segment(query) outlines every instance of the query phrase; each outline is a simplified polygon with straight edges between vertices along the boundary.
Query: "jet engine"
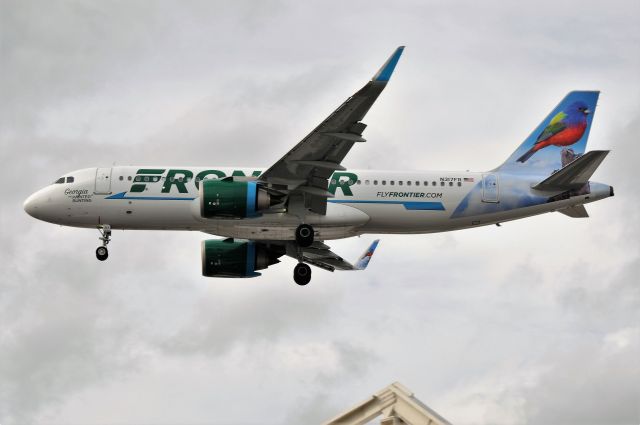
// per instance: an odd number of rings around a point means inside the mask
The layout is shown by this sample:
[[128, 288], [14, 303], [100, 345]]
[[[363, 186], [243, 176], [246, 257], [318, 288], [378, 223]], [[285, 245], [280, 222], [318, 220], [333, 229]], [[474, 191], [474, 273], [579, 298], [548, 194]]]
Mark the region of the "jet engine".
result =
[[202, 217], [207, 218], [227, 217], [238, 218], [256, 217], [260, 215], [259, 211], [267, 209], [270, 207], [272, 199], [270, 194], [255, 182], [251, 181], [216, 180], [203, 180], [200, 184], [199, 188], [200, 206], [200, 213]]
[[202, 268], [202, 276], [213, 277], [226, 277], [243, 278], [260, 276], [260, 273], [256, 273], [256, 270], [261, 270], [279, 262], [278, 258], [285, 254], [285, 248], [280, 246], [270, 246], [266, 244], [243, 240], [226, 239], [224, 240], [203, 240], [201, 246]]

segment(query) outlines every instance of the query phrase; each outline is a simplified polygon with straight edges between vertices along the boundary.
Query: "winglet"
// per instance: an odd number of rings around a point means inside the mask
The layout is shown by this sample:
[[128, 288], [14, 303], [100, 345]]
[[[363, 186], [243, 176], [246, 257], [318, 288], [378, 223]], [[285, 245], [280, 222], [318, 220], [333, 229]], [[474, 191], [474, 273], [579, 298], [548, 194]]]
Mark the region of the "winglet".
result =
[[401, 56], [405, 46], [399, 46], [375, 75], [372, 79], [372, 81], [383, 82], [388, 82]]
[[357, 270], [362, 270], [366, 269], [377, 247], [380, 240], [376, 239], [369, 247], [359, 258], [354, 267]]

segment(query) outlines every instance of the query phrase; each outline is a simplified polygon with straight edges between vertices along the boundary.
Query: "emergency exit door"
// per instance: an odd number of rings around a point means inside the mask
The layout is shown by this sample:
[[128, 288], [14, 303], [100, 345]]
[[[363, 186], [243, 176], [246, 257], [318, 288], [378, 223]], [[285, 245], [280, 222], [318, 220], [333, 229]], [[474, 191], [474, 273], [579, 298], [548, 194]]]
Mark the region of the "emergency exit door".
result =
[[95, 186], [94, 193], [97, 194], [111, 194], [111, 176], [112, 168], [96, 168]]

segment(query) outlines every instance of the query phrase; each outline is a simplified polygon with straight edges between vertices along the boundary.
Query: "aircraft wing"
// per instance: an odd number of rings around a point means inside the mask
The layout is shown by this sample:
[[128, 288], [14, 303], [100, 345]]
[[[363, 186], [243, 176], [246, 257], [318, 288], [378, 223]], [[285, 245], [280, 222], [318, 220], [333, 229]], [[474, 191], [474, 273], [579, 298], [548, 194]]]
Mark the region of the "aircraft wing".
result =
[[[329, 271], [342, 270], [365, 270], [378, 245], [379, 240], [375, 240], [353, 264], [344, 260], [343, 258], [331, 251], [330, 247], [321, 242], [314, 242], [310, 247], [302, 248], [303, 261], [307, 263]], [[296, 247], [292, 247], [292, 249], [287, 249], [287, 254], [293, 258], [298, 259]]]
[[258, 179], [268, 184], [271, 188], [287, 196], [287, 206], [290, 213], [303, 215], [306, 210], [325, 215], [326, 211], [327, 198], [334, 196], [328, 192], [328, 180], [335, 170], [345, 170], [340, 164], [355, 143], [366, 141], [361, 135], [366, 126], [361, 121], [387, 84], [403, 51], [404, 45], [397, 48], [387, 61], [367, 84], [342, 104], [301, 141], [261, 175]]

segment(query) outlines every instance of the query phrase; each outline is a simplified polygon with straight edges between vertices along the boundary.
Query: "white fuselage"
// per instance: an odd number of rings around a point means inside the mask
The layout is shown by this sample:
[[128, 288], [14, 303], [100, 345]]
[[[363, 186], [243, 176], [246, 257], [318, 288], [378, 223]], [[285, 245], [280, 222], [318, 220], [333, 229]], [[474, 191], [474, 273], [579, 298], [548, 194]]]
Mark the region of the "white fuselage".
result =
[[[609, 186], [592, 182], [589, 193], [551, 202], [529, 187], [540, 180], [539, 176], [526, 177], [496, 173], [458, 172], [408, 172], [365, 170], [351, 170], [335, 173], [329, 184], [329, 191], [335, 193], [335, 197], [329, 198], [326, 215], [310, 213], [301, 218], [283, 211], [267, 212], [255, 218], [203, 218], [200, 214], [200, 202], [196, 185], [203, 178], [220, 178], [233, 175], [258, 176], [263, 168], [236, 168], [118, 166], [109, 168], [92, 168], [75, 171], [66, 175], [63, 183], [55, 183], [33, 194], [25, 203], [25, 210], [36, 218], [61, 225], [92, 228], [107, 224], [116, 229], [195, 230], [221, 236], [257, 240], [294, 240], [294, 229], [303, 221], [314, 226], [319, 240], [337, 239], [368, 233], [426, 233], [446, 231], [496, 223], [534, 215], [595, 201], [610, 196]], [[521, 203], [524, 191], [528, 202]]]

